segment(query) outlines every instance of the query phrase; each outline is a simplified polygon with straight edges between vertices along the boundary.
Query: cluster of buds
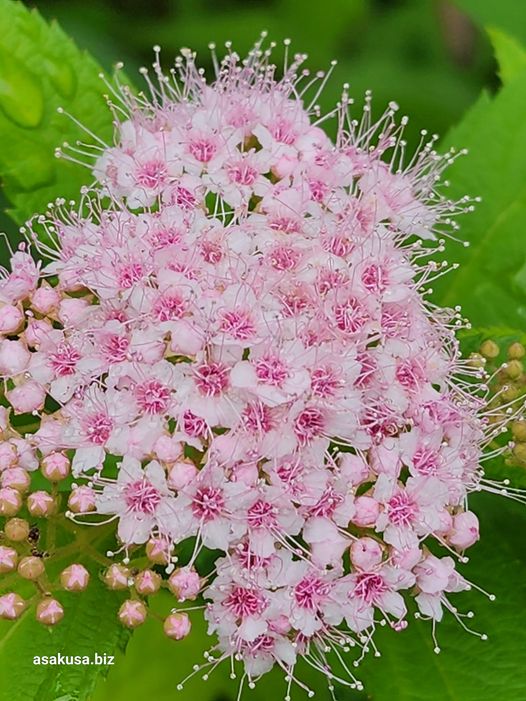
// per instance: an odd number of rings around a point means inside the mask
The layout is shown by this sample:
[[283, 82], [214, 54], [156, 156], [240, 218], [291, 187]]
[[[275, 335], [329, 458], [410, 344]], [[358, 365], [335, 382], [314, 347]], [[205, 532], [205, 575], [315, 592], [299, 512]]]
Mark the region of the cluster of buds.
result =
[[[71, 146], [57, 155], [88, 163], [99, 184], [83, 192], [79, 204], [57, 201], [22, 230], [41, 258], [37, 263], [22, 245], [0, 283], [0, 373], [4, 380], [1, 514], [11, 520], [25, 509], [33, 517], [56, 523], [75, 532], [113, 531], [117, 549], [99, 555], [107, 587], [130, 592], [117, 614], [124, 625], [134, 629], [148, 616], [147, 598], [166, 587], [178, 604], [162, 624], [167, 635], [177, 641], [190, 633], [190, 613], [201, 610], [217, 642], [205, 657], [204, 674], [225, 659], [241, 666], [249, 687], [274, 666], [306, 689], [293, 670], [300, 656], [330, 680], [361, 689], [345, 658], [354, 649], [356, 665], [368, 650], [377, 624], [403, 631], [408, 624], [407, 598], [414, 597], [421, 617], [437, 623], [446, 611], [462, 619], [449, 597], [472, 586], [456, 566], [479, 537], [478, 517], [468, 509], [469, 493], [496, 485], [485, 480], [480, 464], [485, 448], [504, 427], [487, 410], [481, 369], [461, 356], [455, 331], [468, 325], [457, 309], [439, 309], [427, 299], [431, 283], [451, 268], [433, 259], [457, 225], [455, 217], [473, 208], [469, 196], [453, 202], [444, 195], [441, 173], [459, 154], [437, 155], [433, 136], [405, 163], [404, 119], [397, 123], [395, 103], [374, 124], [368, 94], [362, 120], [353, 119], [346, 87], [335, 110], [322, 117], [316, 102], [328, 75], [307, 76], [301, 54], [289, 59], [286, 41], [284, 75], [280, 80], [260, 41], [243, 61], [231, 49], [220, 62], [212, 48], [216, 77], [209, 86], [191, 51], [184, 51], [167, 77], [156, 55], [153, 78], [144, 70], [152, 99], [110, 86], [116, 120], [115, 145]], [[26, 560], [25, 520], [7, 523], [3, 533], [20, 536], [3, 550], [4, 567], [34, 581], [41, 593], [36, 616], [52, 625], [62, 614], [62, 606], [50, 596], [41, 559]], [[74, 564], [60, 575], [62, 586], [76, 592], [88, 584], [88, 572]], [[13, 592], [2, 600], [3, 616], [19, 616], [25, 603]], [[337, 137], [332, 142], [320, 125], [328, 118], [336, 119]], [[46, 479], [49, 487], [24, 496], [34, 478]], [[326, 653], [337, 648], [342, 670], [334, 669]], [[14, 428], [25, 416], [31, 423], [23, 435]]]

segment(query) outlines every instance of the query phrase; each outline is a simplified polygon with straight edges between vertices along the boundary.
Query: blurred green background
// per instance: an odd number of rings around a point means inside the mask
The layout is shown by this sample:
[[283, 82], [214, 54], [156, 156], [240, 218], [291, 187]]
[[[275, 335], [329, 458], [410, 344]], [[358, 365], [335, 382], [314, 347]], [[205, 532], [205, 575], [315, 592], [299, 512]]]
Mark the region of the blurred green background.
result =
[[[240, 54], [246, 51], [264, 28], [277, 43], [289, 36], [296, 50], [309, 52], [309, 67], [315, 70], [327, 67], [334, 57], [339, 63], [320, 103], [327, 108], [338, 99], [342, 82], [349, 82], [358, 109], [365, 89], [373, 90], [376, 113], [380, 113], [390, 99], [399, 102], [402, 112], [411, 116], [407, 137], [410, 147], [417, 144], [421, 128], [444, 135], [476, 100], [482, 90], [494, 93], [499, 87], [495, 61], [483, 27], [495, 25], [526, 42], [526, 3], [522, 0], [358, 0], [90, 0], [35, 0], [25, 4], [37, 8], [47, 19], [56, 19], [81, 47], [90, 51], [107, 70], [117, 61], [124, 60], [128, 75], [133, 77], [139, 67], [152, 61], [152, 45], [160, 43], [166, 64], [183, 45], [198, 50], [202, 65], [210, 66], [207, 43], [231, 40]], [[224, 672], [217, 674], [205, 685], [198, 680], [179, 696], [175, 688], [182, 675], [202, 659], [203, 636], [194, 635], [180, 645], [163, 637], [160, 623], [152, 618], [131, 640], [126, 658], [119, 657], [106, 682], [101, 680], [93, 701], [137, 701], [152, 697], [159, 701], [179, 698], [183, 701], [230, 701], [235, 686]], [[270, 675], [257, 695], [258, 700], [271, 696], [283, 698], [283, 684]], [[463, 651], [473, 645], [473, 638], [460, 630], [451, 634], [455, 624], [446, 624], [450, 636]], [[524, 518], [512, 505], [504, 504], [498, 518], [503, 522]], [[507, 573], [489, 572], [490, 584], [497, 586]], [[455, 673], [455, 644], [444, 664]], [[16, 228], [4, 215], [0, 227], [12, 233]], [[351, 692], [339, 697], [349, 701], [368, 698]], [[170, 601], [156, 601], [160, 614], [165, 613]], [[483, 573], [486, 566], [481, 555], [474, 565]], [[416, 646], [428, 647], [432, 640], [422, 639]], [[437, 665], [433, 674], [448, 680]], [[480, 701], [489, 698], [481, 688]], [[298, 690], [293, 698], [307, 698]], [[411, 696], [411, 701], [422, 701], [423, 697]], [[449, 694], [446, 699], [466, 700]], [[403, 698], [395, 692], [392, 699]]]

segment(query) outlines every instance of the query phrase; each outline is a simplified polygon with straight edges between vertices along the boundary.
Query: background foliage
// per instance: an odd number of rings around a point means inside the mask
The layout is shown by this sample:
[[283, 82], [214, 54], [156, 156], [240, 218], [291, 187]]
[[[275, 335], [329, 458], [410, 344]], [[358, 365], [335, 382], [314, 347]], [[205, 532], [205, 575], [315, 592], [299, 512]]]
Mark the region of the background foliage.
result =
[[[447, 135], [442, 144], [470, 148], [470, 155], [457, 161], [449, 175], [452, 193], [482, 195], [477, 212], [463, 220], [461, 234], [472, 246], [448, 245], [448, 256], [463, 265], [435, 288], [437, 302], [462, 306], [478, 328], [465, 342], [469, 351], [488, 335], [503, 342], [524, 337], [526, 322], [526, 126], [526, 5], [518, 0], [373, 0], [165, 0], [38, 0], [33, 3], [45, 19], [57, 18], [66, 33], [11, 0], [0, 0], [0, 175], [9, 212], [0, 223], [14, 241], [23, 220], [58, 195], [74, 198], [81, 184], [89, 180], [89, 172], [53, 159], [53, 149], [66, 139], [72, 141], [82, 136], [77, 126], [55, 112], [59, 105], [80, 119], [97, 135], [107, 139], [112, 130], [109, 115], [102, 105], [103, 85], [97, 76], [101, 66], [110, 73], [113, 62], [124, 59], [130, 77], [141, 64], [151, 62], [151, 45], [161, 43], [167, 63], [180, 46], [196, 47], [207, 64], [206, 43], [230, 40], [243, 53], [264, 27], [276, 41], [290, 36], [298, 50], [308, 50], [312, 68], [325, 67], [333, 57], [340, 62], [322, 100], [327, 107], [337, 99], [341, 83], [348, 80], [358, 105], [364, 90], [372, 87], [378, 111], [392, 98], [412, 117], [407, 137], [411, 148], [417, 144], [421, 127]], [[467, 634], [451, 617], [438, 629], [442, 655], [434, 655], [429, 626], [415, 621], [403, 635], [381, 630], [378, 637], [382, 658], [369, 658], [359, 672], [367, 690], [362, 694], [337, 689], [340, 701], [487, 701], [523, 701], [526, 697], [526, 510], [501, 498], [478, 495], [472, 502], [481, 515], [482, 541], [474, 549], [465, 575], [498, 596], [493, 604], [476, 590], [459, 596], [458, 607], [478, 613], [471, 624], [490, 635], [487, 643]], [[53, 631], [37, 629], [28, 612], [15, 626], [0, 626], [0, 701], [138, 701], [148, 697], [166, 701], [179, 693], [180, 700], [230, 701], [233, 687], [226, 670], [218, 670], [205, 685], [199, 678], [177, 693], [174, 687], [199, 659], [208, 643], [196, 617], [196, 634], [177, 645], [163, 636], [159, 622], [153, 619], [134, 634], [123, 655], [126, 638], [115, 621], [116, 600], [101, 587], [95, 590]], [[118, 660], [104, 681], [99, 668], [35, 669], [30, 662], [33, 654], [104, 652], [114, 650]], [[280, 677], [270, 675], [248, 695], [256, 701], [282, 692]], [[507, 473], [515, 484], [525, 484], [524, 470], [497, 463], [488, 469], [495, 474]], [[322, 683], [309, 679], [321, 700], [330, 698]], [[159, 613], [170, 603], [158, 601]]]

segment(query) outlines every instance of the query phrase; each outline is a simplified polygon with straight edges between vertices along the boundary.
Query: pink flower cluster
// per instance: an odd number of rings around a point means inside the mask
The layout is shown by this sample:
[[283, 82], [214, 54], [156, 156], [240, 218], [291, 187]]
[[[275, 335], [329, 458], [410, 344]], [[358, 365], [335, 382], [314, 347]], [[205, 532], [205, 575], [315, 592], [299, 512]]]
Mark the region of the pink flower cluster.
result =
[[[33, 412], [40, 420], [37, 432], [1, 443], [2, 499], [7, 499], [14, 466], [60, 472], [66, 454], [71, 456], [74, 480], [67, 514], [81, 524], [113, 521], [125, 566], [146, 547], [168, 565], [169, 585], [180, 602], [204, 596], [204, 614], [218, 641], [206, 664], [225, 658], [242, 660], [249, 684], [277, 664], [292, 681], [298, 655], [333, 680], [360, 685], [329, 665], [332, 649], [367, 648], [377, 624], [406, 628], [408, 595], [414, 595], [422, 617], [440, 621], [450, 593], [470, 587], [454, 565], [478, 538], [478, 518], [467, 509], [467, 494], [481, 488], [480, 451], [498, 428], [481, 420], [477, 375], [460, 357], [454, 329], [463, 324], [458, 311], [439, 309], [426, 299], [426, 286], [445, 269], [431, 258], [444, 247], [440, 236], [456, 229], [452, 217], [472, 208], [468, 197], [453, 203], [443, 194], [439, 176], [454, 156], [434, 152], [435, 136], [408, 160], [394, 104], [374, 123], [368, 95], [362, 120], [351, 118], [346, 91], [334, 112], [321, 118], [316, 102], [325, 77], [309, 78], [296, 55], [279, 81], [266, 51], [258, 44], [243, 62], [233, 51], [216, 64], [216, 80], [209, 86], [187, 51], [167, 77], [155, 61], [150, 100], [120, 88], [112, 99], [117, 121], [115, 146], [102, 146], [91, 169], [100, 183], [83, 194], [78, 207], [59, 202], [27, 225], [26, 235], [49, 262], [36, 264], [25, 249], [18, 251], [0, 287], [0, 367], [12, 413]], [[188, 618], [175, 613], [164, 627], [174, 638], [184, 637], [190, 630]], [[173, 572], [181, 542], [194, 542], [184, 565]], [[319, 125], [330, 116], [337, 122], [337, 138], [332, 142]], [[123, 616], [133, 625], [146, 613], [136, 601]], [[205, 549], [215, 561], [213, 575], [198, 572]], [[150, 570], [145, 592], [159, 585]], [[69, 149], [72, 160], [85, 148]]]

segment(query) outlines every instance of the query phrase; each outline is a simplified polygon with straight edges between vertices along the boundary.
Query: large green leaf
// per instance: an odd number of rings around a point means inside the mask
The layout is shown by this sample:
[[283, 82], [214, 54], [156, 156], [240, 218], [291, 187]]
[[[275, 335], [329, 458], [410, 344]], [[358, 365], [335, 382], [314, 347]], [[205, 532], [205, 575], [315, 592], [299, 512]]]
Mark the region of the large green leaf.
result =
[[54, 158], [54, 150], [66, 140], [73, 144], [79, 139], [90, 140], [82, 130], [64, 115], [56, 113], [60, 106], [79, 120], [101, 138], [109, 141], [112, 132], [111, 115], [103, 99], [104, 85], [99, 77], [100, 69], [92, 58], [78, 49], [56, 23], [47, 24], [36, 11], [30, 11], [23, 4], [9, 0], [0, 0], [0, 24], [2, 31], [0, 46], [0, 132], [2, 144], [0, 151], [0, 175], [7, 198], [13, 206], [11, 214], [18, 223], [46, 207], [47, 202], [59, 196], [77, 198], [81, 186], [92, 179], [88, 169]]
[[526, 43], [526, 24], [524, 20], [524, 4], [519, 0], [454, 0], [455, 4], [469, 14], [482, 29], [488, 26], [496, 26]]
[[482, 202], [476, 206], [476, 210], [461, 219], [461, 236], [471, 243], [469, 249], [450, 243], [448, 253], [451, 258], [461, 263], [461, 268], [436, 284], [436, 299], [441, 303], [451, 305], [463, 304], [464, 313], [478, 326], [499, 325], [522, 326], [526, 320], [526, 247], [524, 243], [524, 232], [526, 228], [526, 122], [523, 115], [526, 110], [526, 72], [522, 71], [491, 100], [484, 94], [459, 125], [448, 134], [444, 148], [454, 145], [469, 148], [469, 155], [458, 159], [448, 172], [451, 196], [458, 197], [468, 194], [482, 196]]
[[490, 37], [495, 53], [499, 68], [498, 70], [499, 76], [503, 84], [507, 84], [526, 69], [526, 50], [515, 38], [496, 28], [491, 27], [487, 30]]

